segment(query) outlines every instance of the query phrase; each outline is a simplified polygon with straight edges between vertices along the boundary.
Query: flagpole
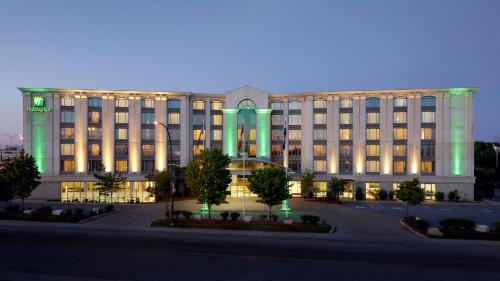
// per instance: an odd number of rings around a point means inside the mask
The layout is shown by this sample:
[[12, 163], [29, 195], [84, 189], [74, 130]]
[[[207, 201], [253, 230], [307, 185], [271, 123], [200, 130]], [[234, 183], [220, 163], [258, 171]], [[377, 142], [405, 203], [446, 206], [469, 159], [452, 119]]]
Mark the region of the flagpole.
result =
[[[287, 134], [288, 133], [287, 122], [286, 118], [285, 118], [283, 126], [284, 126], [283, 131], [283, 138], [284, 138], [282, 147], [283, 153], [283, 158], [285, 158], [285, 154], [288, 143], [288, 139]], [[286, 212], [285, 213], [285, 218], [288, 219], [288, 213], [290, 210], [289, 205], [289, 201], [290, 200], [286, 199], [282, 201], [282, 211]], [[284, 166], [286, 174], [286, 178], [288, 178], [288, 167], [287, 167], [284, 162]]]

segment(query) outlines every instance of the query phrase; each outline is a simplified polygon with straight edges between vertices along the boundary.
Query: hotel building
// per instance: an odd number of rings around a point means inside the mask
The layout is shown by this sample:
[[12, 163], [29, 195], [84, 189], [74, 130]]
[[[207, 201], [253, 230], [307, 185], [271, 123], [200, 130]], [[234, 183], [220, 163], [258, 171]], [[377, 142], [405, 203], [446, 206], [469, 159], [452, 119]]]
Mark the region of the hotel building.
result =
[[[128, 177], [123, 189], [112, 197], [121, 202], [154, 202], [146, 188], [152, 183], [145, 180], [145, 175], [172, 166], [186, 166], [202, 148], [219, 148], [232, 158], [231, 169], [234, 181], [228, 188], [235, 197], [242, 196], [245, 184], [241, 177], [253, 169], [276, 165], [286, 167], [293, 178], [291, 194], [300, 194], [300, 176], [307, 170], [316, 172], [316, 196], [326, 195], [328, 180], [333, 176], [349, 179], [355, 187], [361, 187], [369, 200], [377, 189], [394, 190], [400, 182], [418, 177], [428, 199], [432, 200], [436, 190], [445, 193], [456, 189], [464, 200], [473, 200], [474, 170], [473, 136], [474, 110], [473, 98], [477, 88], [455, 88], [291, 93], [269, 93], [250, 86], [245, 86], [222, 94], [155, 91], [101, 90], [46, 88], [20, 88], [23, 98], [23, 139], [26, 152], [33, 155], [42, 174], [42, 183], [31, 196], [37, 199], [58, 199], [64, 201], [99, 201], [93, 174], [102, 164], [107, 171], [120, 171]], [[242, 153], [237, 148], [242, 126], [245, 137], [246, 164], [243, 172]], [[155, 120], [164, 123], [170, 130], [171, 147], [168, 147], [166, 129], [155, 124]], [[352, 199], [352, 189], [342, 195]], [[285, 125], [287, 129], [287, 141], [283, 142]]]

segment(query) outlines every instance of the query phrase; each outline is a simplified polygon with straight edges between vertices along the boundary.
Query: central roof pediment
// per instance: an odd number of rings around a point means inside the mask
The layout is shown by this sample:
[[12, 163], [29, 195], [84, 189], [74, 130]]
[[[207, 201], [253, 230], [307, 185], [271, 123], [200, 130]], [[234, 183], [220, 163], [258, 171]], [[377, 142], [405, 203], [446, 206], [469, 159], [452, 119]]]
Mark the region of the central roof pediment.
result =
[[257, 108], [268, 108], [268, 93], [262, 90], [255, 87], [248, 85], [246, 85], [226, 92], [226, 108], [236, 108], [241, 100], [248, 99], [252, 100], [256, 104]]

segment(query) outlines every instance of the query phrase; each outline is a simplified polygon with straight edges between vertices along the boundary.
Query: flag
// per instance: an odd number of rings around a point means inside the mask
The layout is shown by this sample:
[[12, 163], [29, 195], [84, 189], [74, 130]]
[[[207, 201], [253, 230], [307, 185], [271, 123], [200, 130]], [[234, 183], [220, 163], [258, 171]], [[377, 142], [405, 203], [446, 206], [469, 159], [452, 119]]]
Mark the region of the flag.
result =
[[284, 151], [286, 147], [287, 137], [287, 129], [286, 124], [284, 124], [283, 131], [283, 140], [282, 147], [283, 151]]
[[202, 139], [203, 134], [204, 136], [205, 130], [205, 124], [203, 119], [202, 123], [202, 127], [199, 134], [198, 139], [198, 141], [199, 143]]
[[245, 141], [244, 129], [244, 125], [243, 123], [241, 128], [240, 135], [240, 139], [238, 145], [238, 151], [240, 151], [242, 147], [243, 145], [244, 147]]

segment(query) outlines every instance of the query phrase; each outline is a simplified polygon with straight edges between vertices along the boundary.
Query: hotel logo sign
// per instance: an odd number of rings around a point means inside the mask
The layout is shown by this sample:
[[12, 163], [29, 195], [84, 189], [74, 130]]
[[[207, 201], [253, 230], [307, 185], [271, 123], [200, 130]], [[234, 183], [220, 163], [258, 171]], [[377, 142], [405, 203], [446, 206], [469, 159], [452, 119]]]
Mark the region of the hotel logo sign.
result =
[[49, 112], [52, 110], [49, 108], [45, 107], [45, 98], [42, 96], [34, 96], [33, 99], [32, 105], [27, 108], [26, 110], [29, 112]]

